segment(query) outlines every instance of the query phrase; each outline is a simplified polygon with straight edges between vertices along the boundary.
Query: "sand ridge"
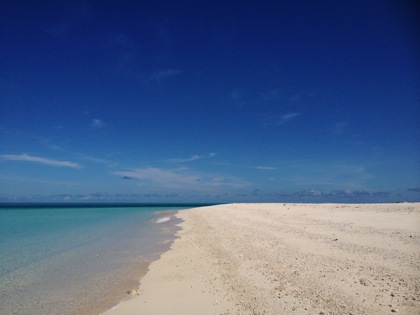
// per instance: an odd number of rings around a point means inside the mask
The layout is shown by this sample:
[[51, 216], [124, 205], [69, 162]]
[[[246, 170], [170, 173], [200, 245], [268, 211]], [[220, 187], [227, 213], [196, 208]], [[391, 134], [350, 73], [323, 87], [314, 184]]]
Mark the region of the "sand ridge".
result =
[[402, 203], [395, 204], [228, 204], [180, 211], [178, 216], [184, 220], [181, 230], [171, 249], [150, 266], [150, 271], [141, 280], [140, 295], [119, 305], [105, 315], [142, 314], [385, 314], [389, 313], [420, 314], [420, 203]]

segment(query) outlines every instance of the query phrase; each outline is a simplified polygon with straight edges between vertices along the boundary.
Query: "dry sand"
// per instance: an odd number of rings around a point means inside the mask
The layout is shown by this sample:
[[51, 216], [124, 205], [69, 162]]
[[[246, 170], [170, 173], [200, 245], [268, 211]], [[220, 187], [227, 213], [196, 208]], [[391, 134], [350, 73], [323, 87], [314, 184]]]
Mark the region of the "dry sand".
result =
[[420, 314], [420, 203], [403, 203], [399, 204], [361, 204], [357, 205], [321, 204], [232, 204], [198, 208], [179, 212], [178, 216], [183, 219], [182, 228], [171, 249], [150, 266], [150, 271], [141, 280], [140, 295], [123, 302], [104, 315], [144, 314], [150, 315], [171, 314], [193, 315], [200, 314], [389, 314], [397, 312], [401, 314]]

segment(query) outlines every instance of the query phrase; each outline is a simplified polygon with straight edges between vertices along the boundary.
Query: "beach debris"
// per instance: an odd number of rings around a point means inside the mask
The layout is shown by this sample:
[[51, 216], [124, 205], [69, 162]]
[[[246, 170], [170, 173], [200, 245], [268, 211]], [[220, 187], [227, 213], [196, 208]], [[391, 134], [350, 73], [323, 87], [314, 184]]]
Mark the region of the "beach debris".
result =
[[140, 293], [139, 289], [132, 289], [128, 291], [127, 290], [127, 294], [131, 295], [132, 296], [140, 295]]

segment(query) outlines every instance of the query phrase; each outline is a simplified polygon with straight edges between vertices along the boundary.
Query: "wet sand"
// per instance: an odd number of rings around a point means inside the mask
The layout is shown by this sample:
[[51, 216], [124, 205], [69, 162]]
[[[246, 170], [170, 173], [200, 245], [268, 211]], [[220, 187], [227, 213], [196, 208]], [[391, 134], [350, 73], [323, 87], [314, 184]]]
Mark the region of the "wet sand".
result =
[[183, 219], [182, 228], [170, 250], [162, 255], [160, 260], [153, 262], [148, 273], [142, 278], [138, 295], [123, 302], [104, 314], [108, 315], [141, 314], [294, 314], [420, 314], [420, 203], [392, 204], [228, 204], [180, 211], [177, 216]]

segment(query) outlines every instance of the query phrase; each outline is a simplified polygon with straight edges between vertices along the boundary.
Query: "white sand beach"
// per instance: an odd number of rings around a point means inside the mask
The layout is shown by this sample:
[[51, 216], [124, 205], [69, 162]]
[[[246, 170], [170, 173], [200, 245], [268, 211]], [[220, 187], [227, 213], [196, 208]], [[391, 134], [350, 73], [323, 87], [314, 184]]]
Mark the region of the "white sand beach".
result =
[[388, 204], [231, 204], [197, 208], [178, 212], [178, 217], [183, 218], [182, 229], [170, 250], [162, 255], [160, 259], [152, 263], [149, 271], [140, 281], [139, 295], [124, 301], [103, 315], [124, 315], [145, 314], [149, 315], [244, 314], [374, 314], [420, 314], [420, 203]]

